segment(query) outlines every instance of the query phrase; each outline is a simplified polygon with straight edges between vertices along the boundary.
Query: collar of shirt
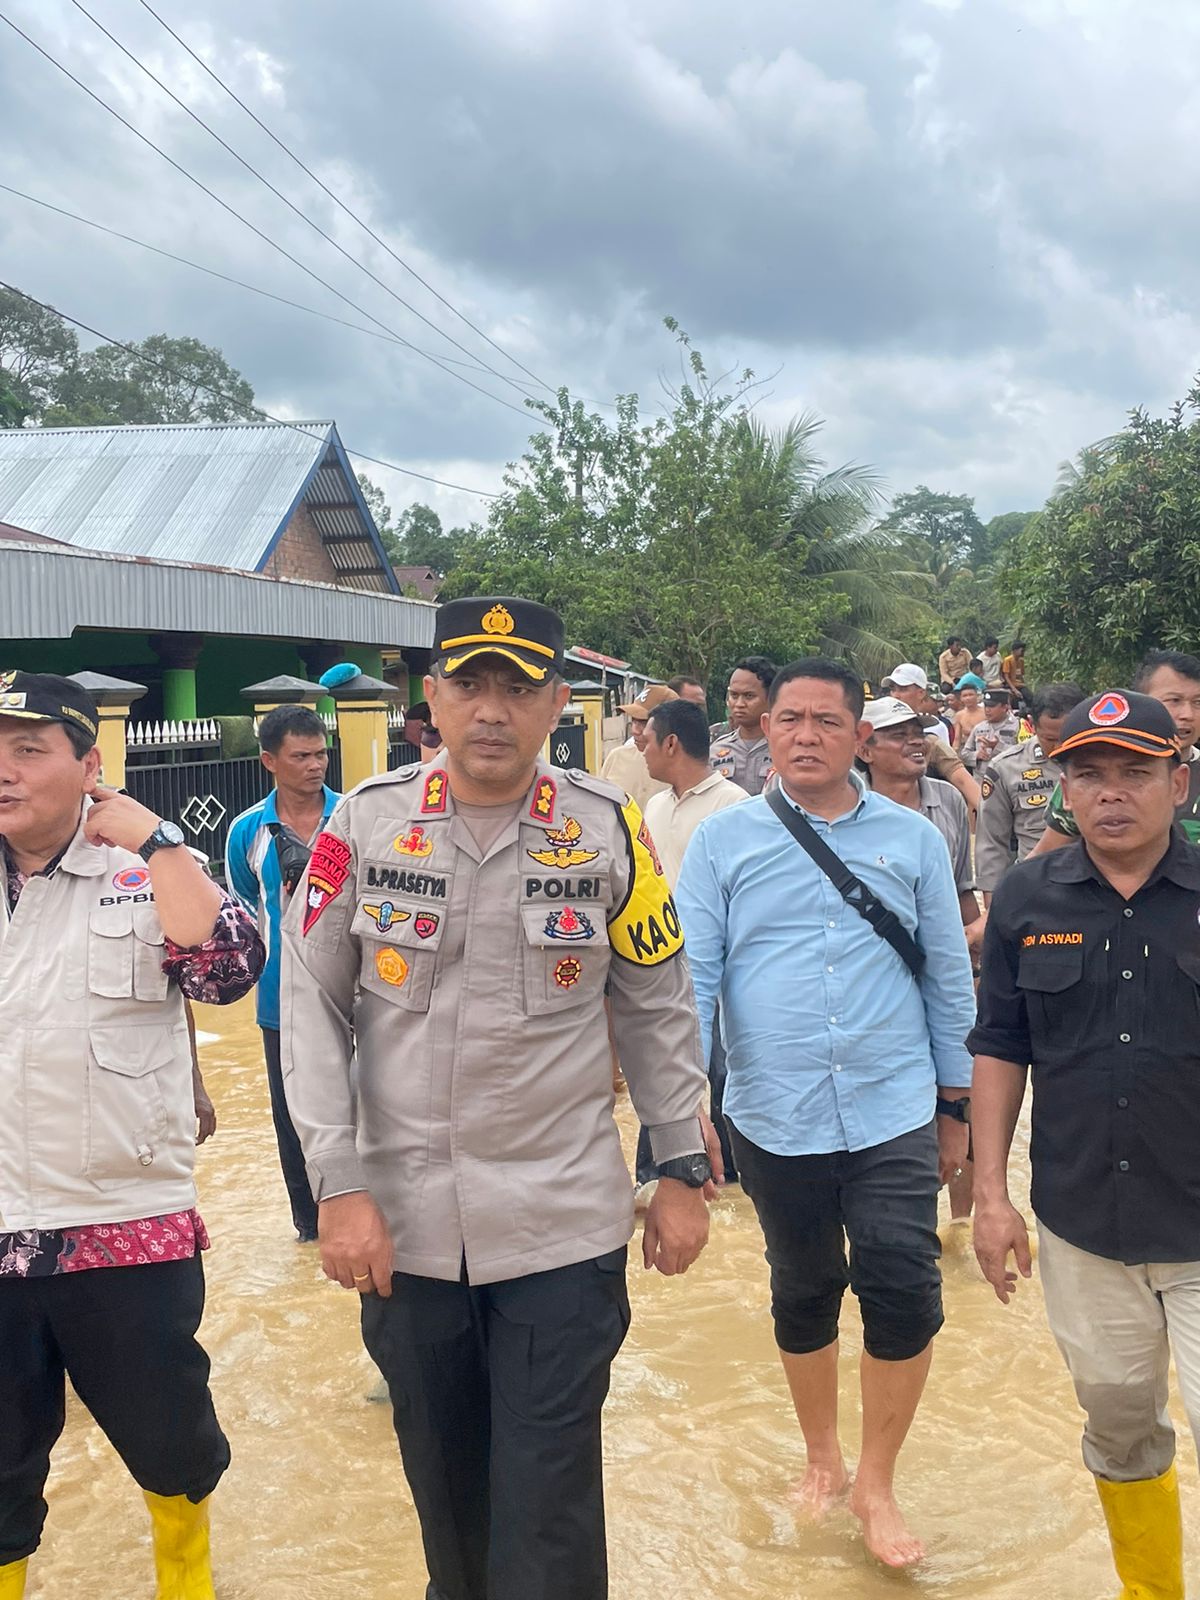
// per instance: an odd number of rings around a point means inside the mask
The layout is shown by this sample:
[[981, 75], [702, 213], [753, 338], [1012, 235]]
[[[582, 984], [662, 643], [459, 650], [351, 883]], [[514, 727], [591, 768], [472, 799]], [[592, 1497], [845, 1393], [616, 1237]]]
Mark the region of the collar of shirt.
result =
[[[262, 803], [261, 821], [262, 825], [281, 822], [277, 805], [278, 789], [274, 785]], [[322, 821], [327, 820], [335, 808], [339, 798], [338, 794], [327, 786], [322, 785]]]
[[[1173, 826], [1167, 850], [1143, 886], [1147, 889], [1161, 877], [1166, 877], [1184, 889], [1200, 890], [1200, 852], [1190, 845], [1177, 827]], [[1048, 876], [1060, 883], [1095, 881], [1111, 892], [1117, 893], [1087, 853], [1084, 841], [1080, 838], [1070, 847], [1054, 852], [1049, 859], [1047, 868]]]
[[848, 780], [856, 795], [855, 803], [845, 812], [831, 820], [809, 811], [789, 795], [781, 780], [778, 786], [782, 796], [792, 808], [803, 814], [810, 824], [830, 827], [858, 817], [861, 813], [868, 797], [871, 792], [864, 778], [856, 769], [852, 768], [847, 776]]
[[680, 804], [689, 797], [705, 792], [714, 787], [725, 784], [729, 781], [721, 773], [713, 771], [708, 773], [701, 781], [686, 790], [681, 794], [676, 794], [673, 788], [669, 791], [671, 798], [676, 805]]

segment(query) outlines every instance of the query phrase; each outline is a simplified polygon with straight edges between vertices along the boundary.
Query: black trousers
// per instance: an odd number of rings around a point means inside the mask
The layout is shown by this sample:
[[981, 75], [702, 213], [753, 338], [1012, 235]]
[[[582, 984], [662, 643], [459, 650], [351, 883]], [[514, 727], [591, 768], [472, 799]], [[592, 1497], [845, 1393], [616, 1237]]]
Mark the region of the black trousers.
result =
[[52, 1449], [64, 1426], [66, 1376], [141, 1488], [164, 1497], [185, 1494], [196, 1504], [212, 1492], [230, 1461], [229, 1446], [216, 1418], [208, 1383], [210, 1360], [195, 1338], [204, 1306], [204, 1273], [199, 1254], [189, 1260], [141, 1266], [90, 1269], [56, 1276], [0, 1280], [0, 1369], [3, 1375], [3, 1401], [0, 1410], [0, 1566], [30, 1555], [39, 1543], [47, 1508], [43, 1493]]
[[301, 1238], [317, 1238], [317, 1206], [311, 1192], [301, 1146], [292, 1122], [283, 1087], [279, 1029], [262, 1028], [272, 1115], [281, 1167], [290, 1202], [293, 1224]]
[[363, 1297], [362, 1320], [365, 1345], [388, 1382], [404, 1468], [418, 1510], [433, 1600], [603, 1600], [608, 1591], [602, 1475], [601, 1411], [608, 1392], [610, 1366], [626, 1335], [630, 1316], [625, 1280], [625, 1248], [599, 1258], [483, 1287], [395, 1273], [391, 1298]]
[[840, 1304], [849, 1284], [861, 1304], [866, 1352], [880, 1360], [908, 1360], [920, 1354], [943, 1324], [939, 1243], [936, 1228], [939, 1185], [937, 1133], [932, 1122], [872, 1148], [819, 1155], [783, 1156], [761, 1149], [730, 1125], [743, 1187], [753, 1202], [765, 1238], [777, 1346], [786, 1353], [807, 1354], [825, 1348], [837, 1338]]

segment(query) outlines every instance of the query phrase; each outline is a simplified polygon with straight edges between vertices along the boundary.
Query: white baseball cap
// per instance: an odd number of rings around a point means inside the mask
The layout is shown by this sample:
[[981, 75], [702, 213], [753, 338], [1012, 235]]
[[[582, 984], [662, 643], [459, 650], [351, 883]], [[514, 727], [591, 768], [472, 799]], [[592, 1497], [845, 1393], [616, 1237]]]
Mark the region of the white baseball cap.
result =
[[923, 726], [920, 716], [907, 704], [891, 696], [881, 696], [865, 704], [861, 720], [868, 722], [874, 730], [884, 729], [908, 722], [916, 722], [923, 732]]
[[890, 674], [881, 680], [881, 686], [885, 688], [890, 685], [916, 687], [926, 690], [929, 686], [928, 676], [920, 666], [912, 663], [901, 663]]

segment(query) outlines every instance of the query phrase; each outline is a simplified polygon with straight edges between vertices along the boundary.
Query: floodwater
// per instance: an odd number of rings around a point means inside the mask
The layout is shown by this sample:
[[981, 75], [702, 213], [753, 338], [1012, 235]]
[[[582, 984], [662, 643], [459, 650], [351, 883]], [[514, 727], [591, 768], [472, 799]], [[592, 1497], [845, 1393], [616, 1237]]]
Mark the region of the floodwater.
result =
[[[926, 1398], [901, 1461], [900, 1499], [931, 1553], [913, 1575], [887, 1574], [864, 1556], [853, 1519], [842, 1510], [818, 1529], [801, 1523], [788, 1497], [802, 1467], [802, 1447], [771, 1336], [765, 1265], [750, 1203], [737, 1189], [715, 1204], [710, 1248], [686, 1278], [667, 1280], [630, 1265], [634, 1325], [614, 1371], [605, 1427], [612, 1600], [808, 1600], [925, 1600], [1099, 1600], [1116, 1592], [1098, 1505], [1078, 1452], [1079, 1418], [1063, 1367], [1046, 1329], [1036, 1281], [1006, 1311], [962, 1256], [946, 1260], [946, 1317]], [[210, 1299], [202, 1336], [212, 1356], [216, 1403], [233, 1448], [233, 1464], [213, 1501], [214, 1559], [220, 1600], [422, 1600], [425, 1579], [418, 1530], [386, 1407], [363, 1401], [375, 1378], [358, 1337], [357, 1298], [324, 1280], [314, 1248], [295, 1244], [277, 1166], [252, 1003], [223, 1012], [199, 1007], [204, 1072], [221, 1120], [217, 1137], [199, 1153], [201, 1206], [214, 1243], [206, 1258]], [[73, 1396], [48, 1491], [50, 1514], [42, 1549], [31, 1564], [30, 1600], [150, 1600], [154, 1580], [141, 1495]], [[1200, 1595], [1200, 1487], [1190, 1438], [1176, 1409], [1192, 1590]], [[849, 1297], [843, 1332], [843, 1436], [852, 1457], [858, 1437], [856, 1368], [861, 1331]], [[627, 1098], [617, 1111], [630, 1153], [635, 1129]]]

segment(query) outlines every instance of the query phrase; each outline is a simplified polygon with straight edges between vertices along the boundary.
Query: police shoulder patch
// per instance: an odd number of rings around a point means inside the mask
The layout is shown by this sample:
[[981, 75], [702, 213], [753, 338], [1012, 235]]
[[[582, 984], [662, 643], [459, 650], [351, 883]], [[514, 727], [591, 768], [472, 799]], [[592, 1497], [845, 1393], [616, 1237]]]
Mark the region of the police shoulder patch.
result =
[[608, 924], [610, 946], [615, 954], [640, 966], [654, 966], [671, 959], [682, 950], [684, 942], [677, 912], [666, 880], [638, 806], [631, 799], [622, 804], [620, 816], [627, 843], [630, 867], [628, 888], [624, 900], [610, 916]]
[[424, 769], [421, 763], [415, 763], [395, 770], [373, 775], [361, 781], [350, 793], [357, 794], [370, 788], [393, 785], [412, 781]]
[[994, 791], [994, 785], [991, 779], [985, 777], [981, 783], [981, 796], [983, 800], [987, 800]]

